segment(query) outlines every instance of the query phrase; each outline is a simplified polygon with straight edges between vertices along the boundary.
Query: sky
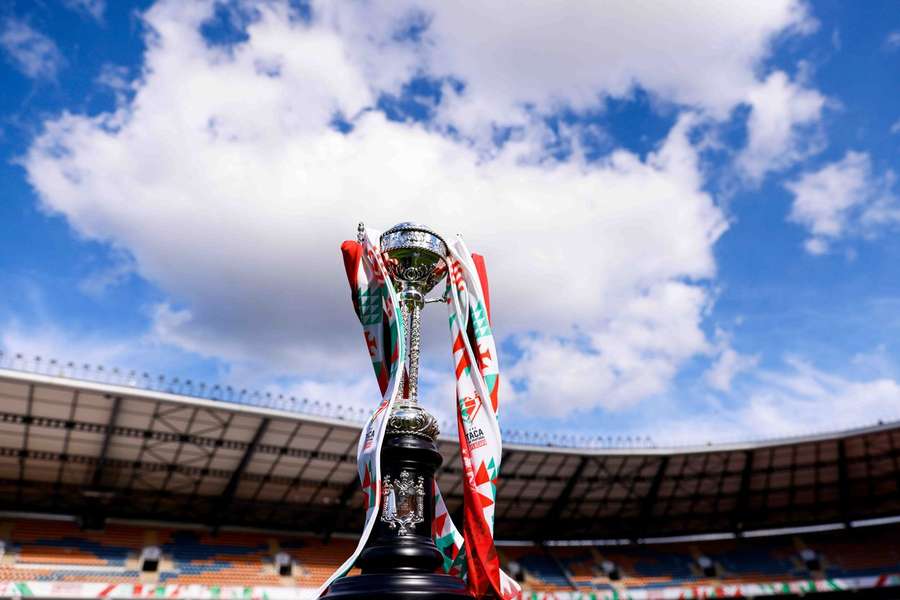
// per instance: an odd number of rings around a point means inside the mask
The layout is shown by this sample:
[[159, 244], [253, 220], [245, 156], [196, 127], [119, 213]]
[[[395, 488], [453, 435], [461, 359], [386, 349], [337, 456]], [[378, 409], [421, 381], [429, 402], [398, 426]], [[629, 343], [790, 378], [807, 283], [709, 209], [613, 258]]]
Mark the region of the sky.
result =
[[[487, 261], [502, 376], [500, 423], [509, 430], [582, 436], [651, 438], [658, 445], [750, 440], [830, 431], [900, 419], [900, 163], [900, 5], [893, 1], [605, 2], [368, 2], [13, 0], [0, 7], [0, 347], [5, 352], [137, 370], [366, 409], [375, 407], [379, 394], [350, 300], [338, 246], [363, 222], [377, 231], [410, 219], [464, 240]], [[439, 304], [424, 311], [423, 402], [443, 420], [455, 407], [447, 314]]]

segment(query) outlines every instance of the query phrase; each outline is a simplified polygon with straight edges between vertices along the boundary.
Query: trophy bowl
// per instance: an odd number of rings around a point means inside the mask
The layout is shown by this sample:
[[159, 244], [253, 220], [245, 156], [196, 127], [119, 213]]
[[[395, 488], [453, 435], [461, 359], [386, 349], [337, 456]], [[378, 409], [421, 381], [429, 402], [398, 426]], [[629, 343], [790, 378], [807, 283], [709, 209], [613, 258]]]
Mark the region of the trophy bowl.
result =
[[448, 254], [447, 245], [440, 235], [425, 226], [410, 222], [405, 222], [394, 226], [383, 233], [380, 239], [381, 250], [388, 270], [401, 291], [413, 290], [425, 296], [447, 273], [446, 258]]

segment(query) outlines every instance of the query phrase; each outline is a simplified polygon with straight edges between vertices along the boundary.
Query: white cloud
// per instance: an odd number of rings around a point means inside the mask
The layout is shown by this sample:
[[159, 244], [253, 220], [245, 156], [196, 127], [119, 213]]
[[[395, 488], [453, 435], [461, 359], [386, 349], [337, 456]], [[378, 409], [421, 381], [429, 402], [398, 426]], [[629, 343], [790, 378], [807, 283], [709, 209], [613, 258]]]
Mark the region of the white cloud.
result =
[[106, 63], [102, 67], [96, 79], [97, 83], [108, 88], [116, 93], [117, 95], [122, 94], [131, 89], [132, 84], [129, 78], [129, 70], [123, 66]]
[[852, 235], [875, 236], [883, 229], [900, 223], [900, 204], [892, 191], [895, 176], [890, 171], [880, 177], [873, 174], [870, 157], [865, 153], [850, 151], [841, 160], [828, 164], [816, 171], [806, 173], [786, 185], [794, 197], [789, 219], [807, 228], [810, 234], [805, 244], [806, 250], [812, 254], [822, 254], [827, 252], [831, 243]]
[[739, 412], [739, 419], [747, 423], [753, 431], [765, 436], [782, 436], [795, 434], [799, 431], [820, 432], [850, 427], [870, 425], [879, 419], [891, 420], [900, 419], [900, 383], [887, 377], [859, 380], [836, 375], [815, 367], [797, 358], [788, 359], [789, 368], [783, 372], [766, 372], [759, 374], [763, 386], [751, 395], [748, 406]]
[[99, 22], [103, 22], [106, 5], [106, 0], [63, 0], [63, 3], [68, 9], [82, 13], [87, 15]]
[[[729, 3], [664, 1], [651, 3], [519, 2], [513, 12], [501, 3], [409, 1], [392, 3], [389, 11], [381, 4], [319, 2], [324, 21], [335, 24], [350, 43], [351, 56], [384, 85], [397, 84], [418, 68], [433, 76], [448, 76], [466, 85], [460, 95], [445, 89], [447, 97], [438, 108], [438, 119], [480, 141], [489, 140], [495, 124], [530, 126], [535, 113], [548, 114], [562, 107], [575, 110], [596, 109], [603, 97], [627, 97], [639, 86], [658, 100], [688, 107], [715, 121], [727, 118], [739, 105], [750, 105], [747, 148], [738, 156], [737, 165], [748, 179], [757, 183], [768, 171], [783, 169], [822, 147], [817, 125], [826, 100], [820, 93], [778, 71], [759, 77], [776, 37], [786, 34], [808, 34], [819, 26], [801, 2], [783, 1]], [[427, 23], [421, 43], [408, 52], [398, 52], [398, 24], [412, 21]], [[387, 58], [383, 48], [394, 49]]]
[[870, 351], [857, 353], [850, 358], [850, 363], [862, 374], [869, 377], [900, 379], [900, 366], [895, 363], [889, 350], [885, 344], [880, 344]]
[[888, 50], [894, 50], [900, 47], [900, 30], [896, 30], [889, 33], [886, 37], [884, 42], [885, 46]]
[[[749, 91], [747, 100], [751, 107], [748, 123], [748, 143], [738, 156], [737, 163], [750, 179], [757, 182], [769, 171], [782, 169], [821, 149], [821, 141], [816, 134], [815, 125], [819, 122], [826, 99], [818, 92], [793, 82], [781, 71], [775, 71], [762, 84]], [[804, 131], [812, 128], [811, 135], [803, 135]]]
[[44, 34], [32, 28], [27, 22], [7, 17], [0, 27], [0, 46], [6, 55], [7, 60], [28, 77], [35, 79], [53, 79], [64, 63], [64, 59], [53, 40]]
[[[3, 322], [0, 334], [0, 349], [5, 355], [5, 363], [19, 369], [51, 372], [50, 364], [54, 359], [60, 372], [68, 375], [91, 374], [95, 376], [112, 373], [115, 368], [123, 375], [133, 369], [139, 372], [148, 372], [154, 377], [172, 374], [185, 375], [180, 367], [186, 355], [177, 348], [166, 345], [151, 336], [109, 335], [76, 327], [71, 323], [59, 324], [42, 315], [37, 320], [29, 322], [13, 320]], [[75, 370], [63, 368], [70, 363], [74, 364]]]
[[[329, 26], [291, 21], [278, 6], [262, 6], [260, 20], [249, 28], [250, 40], [227, 51], [206, 46], [198, 30], [210, 7], [174, 2], [153, 6], [146, 19], [156, 33], [148, 39], [145, 70], [133, 99], [114, 114], [91, 117], [66, 114], [48, 123], [23, 163], [46, 209], [63, 214], [80, 233], [130, 251], [139, 274], [158, 286], [170, 299], [155, 309], [155, 335], [186, 350], [327, 382], [353, 374], [370, 377], [352, 314], [338, 250], [339, 241], [354, 234], [357, 219], [379, 227], [414, 218], [448, 233], [459, 231], [488, 258], [498, 332], [503, 337], [557, 339], [576, 324], [600, 357], [572, 349], [571, 362], [594, 362], [593, 380], [601, 386], [588, 398], [582, 389], [563, 390], [558, 402], [573, 411], [595, 405], [621, 407], [664, 389], [683, 361], [708, 346], [699, 326], [710, 297], [702, 281], [716, 276], [712, 247], [726, 226], [721, 213], [704, 190], [696, 153], [687, 138], [694, 118], [683, 115], [659, 149], [644, 160], [620, 150], [599, 164], [521, 162], [533, 149], [527, 136], [487, 160], [471, 147], [420, 125], [388, 122], [380, 112], [359, 112], [376, 98], [365, 65], [350, 60], [346, 42]], [[535, 395], [553, 387], [546, 377], [560, 351], [534, 345], [514, 374], [527, 378]], [[447, 365], [445, 316], [436, 308], [428, 314], [429, 365]], [[356, 116], [352, 133], [344, 135], [327, 126], [335, 112]], [[516, 399], [524, 408], [535, 397], [521, 394]]]
[[828, 243], [822, 237], [812, 237], [804, 241], [804, 248], [809, 254], [816, 255], [823, 255], [827, 253], [829, 249]]
[[123, 283], [134, 273], [135, 268], [132, 257], [127, 253], [122, 251], [113, 253], [110, 264], [92, 272], [79, 282], [79, 289], [87, 295], [96, 298], [101, 296], [110, 289]]
[[739, 399], [726, 405], [706, 407], [702, 412], [689, 409], [687, 414], [652, 416], [640, 424], [636, 431], [654, 431], [654, 441], [659, 445], [700, 445], [709, 442], [731, 442], [823, 433], [873, 425], [880, 421], [900, 421], [900, 382], [886, 375], [855, 377], [829, 372], [797, 357], [788, 357], [780, 369], [754, 370], [750, 383], [741, 386], [732, 394]]
[[737, 352], [731, 345], [730, 337], [719, 331], [718, 335], [717, 354], [713, 362], [704, 374], [704, 379], [710, 387], [720, 392], [730, 392], [734, 378], [739, 374], [754, 369], [759, 365], [760, 355], [748, 355]]
[[[504, 120], [527, 103], [541, 111], [553, 110], [560, 104], [577, 108], [594, 107], [598, 98], [606, 95], [626, 96], [638, 85], [668, 101], [699, 107], [724, 116], [759, 84], [753, 70], [768, 53], [773, 39], [787, 30], [804, 33], [816, 27], [801, 3], [789, 1], [731, 4], [727, 7], [716, 3], [666, 1], [645, 5], [623, 2], [596, 4], [576, 2], [550, 4], [538, 1], [518, 3], [514, 12], [499, 4], [470, 1], [448, 3], [411, 1], [393, 4], [390, 12], [379, 6], [320, 3], [326, 19], [340, 23], [347, 36], [357, 45], [358, 57], [395, 36], [403, 15], [418, 14], [427, 25], [419, 52], [428, 73], [452, 76], [466, 83], [466, 90], [452, 112], [454, 122], [472, 123], [480, 119]], [[388, 67], [402, 72], [408, 66], [392, 64]]]
[[900, 119], [899, 119], [895, 122], [894, 122], [890, 129], [891, 134], [896, 134], [900, 133]]
[[805, 174], [798, 179], [785, 185], [795, 196], [790, 216], [791, 220], [807, 226], [813, 236], [819, 239], [840, 237], [845, 230], [849, 209], [865, 202], [868, 192], [871, 167], [868, 154], [849, 151], [841, 161], [827, 165], [818, 171]]
[[514, 398], [527, 413], [559, 417], [600, 406], [614, 411], [634, 405], [639, 400], [664, 392], [683, 361], [696, 354], [707, 351], [709, 345], [699, 327], [700, 317], [709, 299], [703, 288], [674, 281], [656, 283], [618, 307], [609, 309], [607, 322], [590, 331], [579, 332], [567, 337], [543, 335], [525, 337], [519, 341], [524, 356], [507, 374], [514, 384], [523, 386], [527, 390]]

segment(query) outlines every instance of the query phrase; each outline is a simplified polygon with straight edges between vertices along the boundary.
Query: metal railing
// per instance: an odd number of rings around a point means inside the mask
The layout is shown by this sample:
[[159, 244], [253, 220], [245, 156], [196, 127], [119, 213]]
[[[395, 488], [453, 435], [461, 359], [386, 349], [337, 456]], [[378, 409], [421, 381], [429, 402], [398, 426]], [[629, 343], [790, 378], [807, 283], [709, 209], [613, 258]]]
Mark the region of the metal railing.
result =
[[[0, 350], [0, 369], [10, 370], [87, 382], [100, 383], [202, 399], [337, 419], [353, 424], [363, 425], [371, 412], [367, 409], [330, 402], [322, 402], [293, 396], [236, 387], [225, 384], [211, 384], [193, 379], [151, 374], [143, 371], [106, 367], [85, 362], [67, 361]], [[529, 446], [583, 449], [647, 449], [656, 447], [649, 436], [593, 435], [539, 432], [513, 429], [503, 429], [504, 442]], [[443, 432], [454, 432], [457, 424], [445, 420], [439, 425]]]
[[[76, 380], [114, 385], [197, 398], [335, 419], [358, 425], [365, 424], [371, 409], [236, 387], [225, 384], [210, 384], [192, 379], [149, 374], [143, 371], [110, 368], [85, 362], [65, 361], [0, 350], [0, 369], [4, 369]], [[761, 443], [788, 443], [811, 436], [835, 434], [856, 429], [900, 424], [900, 413], [896, 416], [842, 424], [841, 428], [830, 431], [807, 430], [781, 436], [760, 437], [749, 435], [741, 440], [657, 445], [650, 436], [630, 435], [590, 435], [573, 433], [539, 432], [516, 429], [502, 429], [503, 441], [507, 443], [548, 448], [639, 450], [655, 449], [680, 450], [691, 448], [725, 446], [732, 444]], [[439, 424], [442, 432], [456, 431], [456, 423], [444, 420]]]

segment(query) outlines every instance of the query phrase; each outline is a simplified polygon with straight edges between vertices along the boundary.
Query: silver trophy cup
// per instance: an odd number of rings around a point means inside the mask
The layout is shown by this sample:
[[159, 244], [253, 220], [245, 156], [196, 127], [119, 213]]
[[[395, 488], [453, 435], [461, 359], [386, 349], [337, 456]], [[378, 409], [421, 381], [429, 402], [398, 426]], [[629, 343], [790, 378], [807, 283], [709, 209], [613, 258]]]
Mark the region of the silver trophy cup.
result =
[[381, 234], [380, 245], [385, 263], [400, 299], [406, 334], [407, 359], [405, 380], [403, 381], [404, 397], [394, 408], [389, 419], [388, 433], [407, 433], [435, 440], [439, 432], [435, 418], [418, 405], [418, 385], [421, 337], [421, 312], [426, 303], [443, 299], [427, 299], [426, 295], [446, 278], [448, 249], [441, 236], [424, 226], [404, 221]]

